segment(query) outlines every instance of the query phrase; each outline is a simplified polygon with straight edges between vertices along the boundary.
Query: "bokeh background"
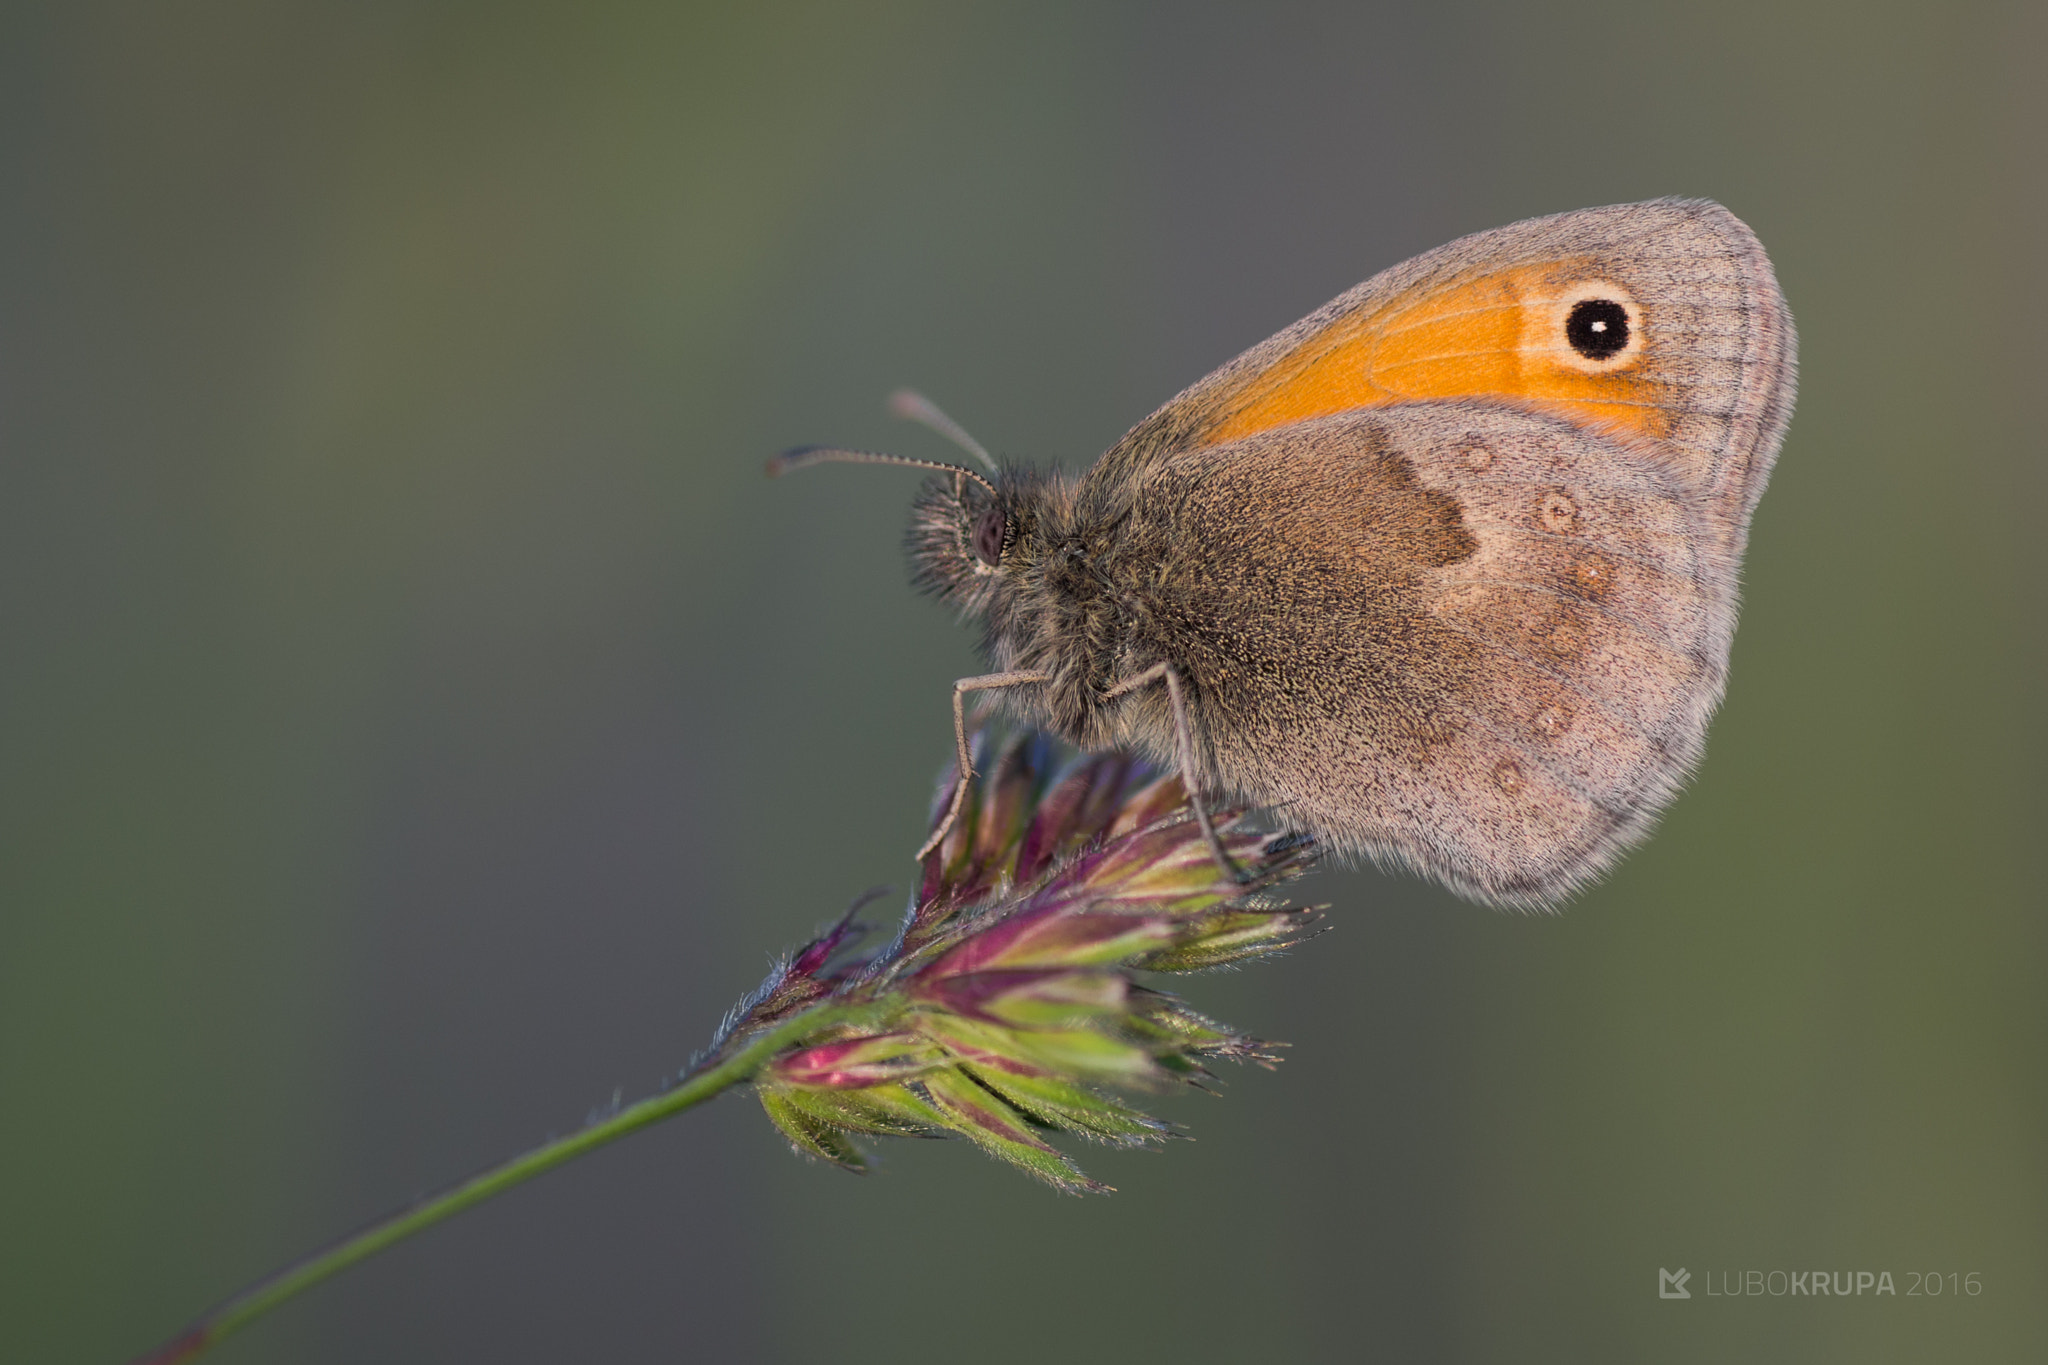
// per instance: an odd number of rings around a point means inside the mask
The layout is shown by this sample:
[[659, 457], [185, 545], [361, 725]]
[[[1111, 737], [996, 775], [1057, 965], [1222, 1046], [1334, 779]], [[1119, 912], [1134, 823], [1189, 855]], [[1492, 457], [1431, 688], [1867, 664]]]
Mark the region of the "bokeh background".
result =
[[[1724, 200], [1769, 247], [1803, 333], [1800, 407], [1754, 532], [1731, 690], [1699, 779], [1618, 875], [1555, 918], [1500, 914], [1370, 872], [1322, 876], [1338, 929], [1285, 961], [1186, 984], [1203, 1008], [1294, 1048], [1286, 1067], [1171, 1106], [1199, 1138], [1158, 1155], [1083, 1154], [1119, 1195], [1064, 1200], [954, 1144], [899, 1144], [865, 1181], [794, 1160], [743, 1095], [631, 1140], [430, 1233], [279, 1312], [218, 1352], [229, 1362], [1316, 1360], [2000, 1361], [2048, 1358], [2048, 1020], [2044, 1007], [2043, 696], [2048, 21], [2037, 4], [1027, 4], [212, 3], [7, 6], [0, 46], [0, 1358], [117, 1362], [241, 1282], [420, 1191], [512, 1152], [678, 1066], [766, 962], [873, 882], [907, 883], [954, 677], [977, 669], [968, 635], [906, 588], [898, 544], [913, 475], [836, 468], [770, 484], [762, 457], [809, 440], [946, 453], [881, 408], [891, 387], [919, 385], [1001, 452], [1080, 465], [1184, 383], [1374, 271], [1459, 234], [1536, 214], [1676, 192]], [[1804, 1268], [1893, 1272], [1893, 1299], [1706, 1298], [1709, 1277]], [[1906, 1297], [1908, 1273], [1980, 1273], [1981, 1296]], [[1684, 1266], [1695, 1298], [1659, 1301], [1657, 1270]]]

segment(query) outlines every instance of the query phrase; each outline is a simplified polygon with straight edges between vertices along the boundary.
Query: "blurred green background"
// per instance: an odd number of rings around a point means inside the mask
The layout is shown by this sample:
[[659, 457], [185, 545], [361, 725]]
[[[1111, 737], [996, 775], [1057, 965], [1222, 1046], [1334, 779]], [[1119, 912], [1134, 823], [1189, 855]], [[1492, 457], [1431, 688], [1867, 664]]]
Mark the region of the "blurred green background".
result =
[[[0, 33], [0, 1358], [116, 1362], [279, 1260], [650, 1085], [685, 1059], [765, 962], [873, 882], [904, 884], [971, 638], [906, 588], [898, 544], [914, 476], [836, 468], [770, 484], [763, 456], [811, 440], [945, 454], [881, 409], [891, 387], [917, 384], [1001, 452], [1081, 465], [1181, 385], [1367, 275], [1456, 235], [1535, 214], [1677, 192], [1725, 201], [1771, 250], [1803, 334], [1801, 402], [1753, 537], [1731, 692], [1701, 774], [1651, 843], [1560, 917], [1515, 917], [1368, 872], [1320, 877], [1338, 929], [1285, 961], [1185, 984], [1203, 1009], [1295, 1047], [1285, 1067], [1170, 1106], [1200, 1139], [1154, 1156], [1083, 1155], [1118, 1196], [1063, 1200], [953, 1144], [898, 1144], [866, 1181], [797, 1162], [741, 1096], [639, 1137], [463, 1217], [289, 1306], [217, 1353], [227, 1362], [678, 1360], [2041, 1360], [2048, 1350], [2048, 1027], [2043, 995], [2044, 331], [2048, 19], [2037, 4], [950, 5], [215, 4], [8, 5]], [[1709, 1277], [1805, 1268], [1893, 1272], [1896, 1298], [1705, 1297]], [[1907, 1297], [1908, 1273], [1976, 1273], [1981, 1296]], [[1656, 1272], [1683, 1265], [1695, 1297], [1661, 1302]]]

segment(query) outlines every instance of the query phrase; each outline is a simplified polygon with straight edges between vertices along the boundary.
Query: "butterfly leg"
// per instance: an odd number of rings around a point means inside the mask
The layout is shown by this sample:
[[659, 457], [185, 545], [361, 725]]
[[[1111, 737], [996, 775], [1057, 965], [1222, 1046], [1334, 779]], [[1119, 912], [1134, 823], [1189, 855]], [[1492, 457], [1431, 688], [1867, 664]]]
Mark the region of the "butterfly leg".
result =
[[1051, 674], [1039, 672], [1011, 672], [984, 675], [957, 680], [954, 686], [952, 705], [957, 748], [959, 777], [947, 812], [928, 839], [918, 850], [915, 856], [920, 862], [939, 846], [956, 822], [974, 773], [964, 720], [964, 698], [967, 693], [1050, 681]]
[[1177, 760], [1181, 778], [1202, 834], [1219, 868], [1234, 882], [1244, 884], [1252, 879], [1228, 854], [1215, 828], [1203, 797], [1195, 768], [1193, 743], [1179, 674], [1168, 662], [1162, 662], [1113, 685], [1103, 694], [1106, 701], [1127, 692], [1162, 680], [1166, 685], [1174, 722]]

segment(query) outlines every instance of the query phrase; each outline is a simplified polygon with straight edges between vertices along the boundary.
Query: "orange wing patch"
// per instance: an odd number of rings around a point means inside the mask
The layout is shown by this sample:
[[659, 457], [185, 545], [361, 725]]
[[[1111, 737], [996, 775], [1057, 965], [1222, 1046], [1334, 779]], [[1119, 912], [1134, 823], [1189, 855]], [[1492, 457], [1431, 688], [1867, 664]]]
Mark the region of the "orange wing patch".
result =
[[1619, 285], [1600, 278], [1587, 262], [1555, 262], [1494, 272], [1396, 300], [1377, 312], [1337, 320], [1222, 399], [1217, 421], [1201, 434], [1202, 443], [1220, 443], [1298, 421], [1394, 402], [1484, 396], [1508, 398], [1562, 410], [1578, 423], [1660, 438], [1669, 435], [1675, 420], [1664, 385], [1652, 376], [1654, 358], [1647, 311]]

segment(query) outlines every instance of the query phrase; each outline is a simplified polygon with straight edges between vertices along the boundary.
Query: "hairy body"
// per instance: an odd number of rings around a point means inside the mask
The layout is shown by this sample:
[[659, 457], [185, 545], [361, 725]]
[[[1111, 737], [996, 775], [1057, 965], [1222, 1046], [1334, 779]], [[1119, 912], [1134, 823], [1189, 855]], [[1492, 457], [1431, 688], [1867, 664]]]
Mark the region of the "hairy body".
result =
[[[1139, 424], [1080, 478], [1013, 467], [988, 478], [954, 466], [924, 487], [909, 546], [919, 583], [982, 625], [992, 673], [955, 684], [955, 722], [966, 759], [961, 698], [979, 690], [1086, 750], [1129, 744], [1181, 767], [1206, 830], [1205, 797], [1261, 806], [1342, 852], [1419, 870], [1478, 900], [1519, 906], [1551, 905], [1596, 875], [1645, 832], [1696, 763], [1725, 684], [1746, 530], [1790, 416], [1795, 374], [1792, 323], [1760, 245], [1727, 210], [1703, 201], [1659, 200], [1528, 221], [1460, 240], [1379, 275], [1216, 371]], [[894, 460], [855, 452], [810, 450], [787, 458]]]

